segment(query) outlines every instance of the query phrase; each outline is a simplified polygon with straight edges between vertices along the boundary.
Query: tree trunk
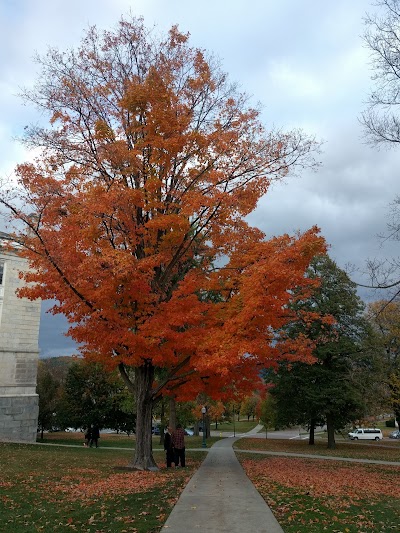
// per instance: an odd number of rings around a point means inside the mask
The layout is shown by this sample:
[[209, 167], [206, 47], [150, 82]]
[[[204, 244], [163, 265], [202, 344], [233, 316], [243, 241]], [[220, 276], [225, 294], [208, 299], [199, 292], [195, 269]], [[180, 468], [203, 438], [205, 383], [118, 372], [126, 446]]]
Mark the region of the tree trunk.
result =
[[152, 452], [152, 396], [151, 391], [154, 378], [154, 368], [149, 362], [144, 365], [135, 369], [135, 382], [137, 410], [136, 431], [136, 442], [134, 458], [132, 463], [127, 466], [140, 470], [159, 470], [154, 460]]
[[315, 419], [311, 418], [310, 422], [309, 437], [309, 445], [314, 445], [315, 443]]
[[160, 437], [160, 441], [159, 441], [161, 446], [164, 447], [165, 428], [166, 424], [165, 417], [165, 410], [164, 397], [161, 401], [161, 412]]
[[176, 401], [174, 396], [170, 396], [172, 397], [169, 397], [169, 425], [174, 431], [176, 428]]
[[335, 441], [334, 426], [334, 421], [332, 416], [328, 415], [326, 418], [327, 427], [328, 443], [328, 449], [335, 449], [336, 447]]

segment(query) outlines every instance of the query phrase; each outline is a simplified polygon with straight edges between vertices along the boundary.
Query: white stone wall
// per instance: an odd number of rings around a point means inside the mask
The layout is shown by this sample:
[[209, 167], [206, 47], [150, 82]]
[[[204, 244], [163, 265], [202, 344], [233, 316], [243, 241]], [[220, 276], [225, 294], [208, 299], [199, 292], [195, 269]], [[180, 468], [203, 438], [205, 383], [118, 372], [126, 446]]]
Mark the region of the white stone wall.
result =
[[19, 278], [19, 272], [27, 268], [26, 261], [19, 257], [17, 253], [10, 252], [1, 247], [0, 240], [0, 261], [4, 263], [2, 282], [0, 286], [0, 441], [23, 441], [32, 442], [36, 440], [38, 410], [38, 398], [36, 391], [37, 364], [39, 351], [38, 344], [40, 313], [40, 301], [32, 301], [18, 298], [15, 293], [16, 289], [21, 286], [22, 282]]

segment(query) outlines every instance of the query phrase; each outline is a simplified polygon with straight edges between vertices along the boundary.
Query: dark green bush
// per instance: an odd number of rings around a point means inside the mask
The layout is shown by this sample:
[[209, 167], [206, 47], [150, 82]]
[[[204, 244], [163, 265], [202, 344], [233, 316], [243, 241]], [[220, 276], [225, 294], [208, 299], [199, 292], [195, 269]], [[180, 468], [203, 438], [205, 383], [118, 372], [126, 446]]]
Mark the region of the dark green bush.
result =
[[395, 426], [395, 419], [390, 419], [385, 422], [386, 427], [394, 428]]

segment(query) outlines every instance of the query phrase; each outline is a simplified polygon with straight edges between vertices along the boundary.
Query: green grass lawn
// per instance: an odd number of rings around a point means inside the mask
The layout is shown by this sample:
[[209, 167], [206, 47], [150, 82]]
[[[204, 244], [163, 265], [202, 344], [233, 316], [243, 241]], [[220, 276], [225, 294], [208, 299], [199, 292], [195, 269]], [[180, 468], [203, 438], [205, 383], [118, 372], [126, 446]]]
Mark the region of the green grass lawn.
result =
[[[38, 443], [49, 444], [63, 444], [81, 446], [83, 447], [84, 439], [84, 434], [80, 432], [54, 432], [52, 433], [45, 433], [43, 440], [38, 436], [37, 441]], [[134, 449], [135, 445], [135, 435], [128, 436], [124, 434], [106, 433], [101, 433], [99, 441], [99, 447], [104, 448], [121, 448]], [[198, 436], [185, 436], [185, 447], [188, 449], [202, 447], [202, 435]], [[153, 449], [162, 449], [159, 436], [153, 436]], [[206, 439], [207, 446], [210, 446], [220, 438], [218, 437], [210, 437]]]
[[[58, 432], [54, 432], [44, 433], [43, 441], [40, 437], [38, 433], [37, 443], [53, 444], [59, 444], [78, 445], [83, 447], [85, 441], [84, 437], [84, 433], [78, 431], [76, 432]], [[112, 434], [100, 433], [99, 446], [102, 447], [116, 447], [133, 449], [135, 442], [135, 436], [128, 436], [124, 434]]]
[[336, 442], [336, 449], [332, 450], [328, 450], [326, 440], [318, 438], [313, 446], [308, 445], [308, 440], [270, 439], [250, 438], [246, 437], [239, 440], [234, 443], [234, 448], [244, 450], [253, 450], [279, 452], [287, 452], [307, 454], [326, 455], [340, 457], [350, 457], [364, 459], [395, 461], [399, 461], [400, 467], [400, 441], [396, 440], [391, 441], [387, 440], [378, 442], [373, 441], [365, 442], [344, 440]]
[[188, 480], [204, 458], [204, 452], [187, 452], [187, 469], [166, 469], [164, 451], [155, 451], [154, 457], [161, 468], [159, 472], [120, 472], [114, 468], [128, 464], [132, 452], [128, 450], [111, 450], [106, 448], [90, 449], [78, 447], [44, 446], [0, 443], [1, 478], [0, 487], [1, 531], [13, 533], [68, 531], [103, 533], [109, 532], [116, 533], [133, 532], [146, 533], [159, 531]]
[[[198, 448], [202, 448], [202, 445], [203, 439], [201, 435], [199, 436], [186, 436], [185, 439], [185, 447], [188, 449]], [[207, 437], [206, 442], [207, 447], [211, 447], [213, 443], [214, 443], [219, 440], [220, 440], [220, 437], [213, 437], [209, 436], [211, 437]], [[154, 444], [154, 440], [153, 442], [153, 447], [156, 448], [160, 446], [159, 441], [159, 437]]]
[[334, 461], [330, 460], [264, 456], [241, 452], [238, 457], [247, 474], [272, 510], [285, 533], [319, 533], [325, 531], [333, 533], [361, 533], [398, 531], [400, 518], [400, 486], [398, 482], [400, 474], [400, 462], [398, 467]]
[[236, 419], [235, 423], [231, 422], [218, 423], [215, 429], [215, 423], [211, 423], [211, 431], [219, 431], [223, 432], [226, 431], [233, 432], [235, 428], [236, 433], [243, 433], [247, 432], [251, 430], [257, 426], [257, 421], [251, 421], [243, 420], [237, 421]]
[[[194, 447], [201, 447], [202, 437], [187, 437], [187, 469], [166, 469], [164, 451], [155, 449], [154, 456], [160, 467], [160, 472], [119, 472], [118, 467], [127, 465], [132, 456], [135, 438], [121, 435], [102, 434], [99, 449], [83, 448], [82, 433], [59, 433], [45, 434], [48, 446], [0, 443], [0, 530], [9, 533], [68, 531], [96, 533], [144, 533], [159, 532], [188, 480], [201, 463], [205, 452], [190, 450]], [[308, 446], [307, 441], [244, 438], [235, 442], [236, 448], [326, 455], [399, 461], [399, 466], [389, 466], [353, 463], [342, 461], [262, 455], [245, 452], [237, 454], [251, 480], [270, 506], [286, 533], [317, 533], [322, 531], [348, 533], [388, 532], [397, 530], [400, 517], [400, 442], [377, 443], [341, 442], [333, 452], [326, 449], [326, 442], [318, 441], [315, 446]], [[159, 447], [159, 437], [153, 437], [154, 448]], [[56, 443], [72, 443], [71, 447], [60, 446]]]

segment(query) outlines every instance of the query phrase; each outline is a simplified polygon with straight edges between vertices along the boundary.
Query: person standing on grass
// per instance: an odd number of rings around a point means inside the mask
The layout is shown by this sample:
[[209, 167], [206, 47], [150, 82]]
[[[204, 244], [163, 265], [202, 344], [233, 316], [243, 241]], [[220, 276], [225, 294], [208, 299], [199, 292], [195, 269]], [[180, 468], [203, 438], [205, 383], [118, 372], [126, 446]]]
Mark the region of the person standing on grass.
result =
[[85, 440], [84, 444], [87, 448], [88, 447], [91, 441], [92, 435], [92, 431], [91, 426], [89, 426], [86, 431], [85, 436]]
[[175, 455], [173, 446], [172, 441], [172, 430], [169, 426], [164, 436], [164, 448], [166, 452], [166, 465], [167, 467], [171, 467], [173, 461], [176, 465], [175, 460]]
[[175, 453], [175, 466], [178, 467], [180, 462], [180, 467], [185, 467], [185, 442], [184, 440], [185, 434], [181, 424], [178, 424], [175, 431], [173, 431], [172, 436], [172, 443]]
[[98, 445], [98, 439], [100, 438], [100, 434], [98, 426], [93, 426], [92, 431], [91, 429], [91, 434], [90, 447], [93, 447], [94, 444], [97, 449]]

